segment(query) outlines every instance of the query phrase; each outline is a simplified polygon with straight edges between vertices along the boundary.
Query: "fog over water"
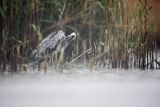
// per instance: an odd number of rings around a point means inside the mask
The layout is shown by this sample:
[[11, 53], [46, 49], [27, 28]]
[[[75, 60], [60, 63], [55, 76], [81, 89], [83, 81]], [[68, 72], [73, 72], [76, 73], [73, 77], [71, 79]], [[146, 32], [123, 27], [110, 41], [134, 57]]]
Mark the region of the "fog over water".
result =
[[160, 71], [156, 70], [152, 71], [150, 70], [146, 71], [134, 70], [128, 71], [130, 70], [99, 70], [91, 72], [86, 69], [72, 69], [68, 70], [63, 70], [62, 74], [54, 71], [48, 71], [46, 75], [42, 72], [35, 72], [31, 71], [13, 74], [5, 74], [0, 76], [0, 107], [160, 107]]

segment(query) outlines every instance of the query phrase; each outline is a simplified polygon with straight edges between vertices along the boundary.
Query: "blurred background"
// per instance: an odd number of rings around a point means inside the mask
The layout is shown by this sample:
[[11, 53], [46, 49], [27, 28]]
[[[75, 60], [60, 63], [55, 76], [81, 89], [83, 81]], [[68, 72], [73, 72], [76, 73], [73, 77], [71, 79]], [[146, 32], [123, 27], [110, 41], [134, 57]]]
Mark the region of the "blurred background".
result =
[[[31, 52], [37, 45], [44, 38], [54, 31], [61, 30], [65, 31], [66, 35], [70, 34], [72, 32], [76, 32], [78, 36], [75, 42], [70, 45], [64, 52], [64, 62], [78, 62], [78, 64], [84, 62], [91, 70], [94, 66], [112, 68], [126, 68], [124, 69], [133, 68], [150, 69], [159, 68], [160, 64], [158, 60], [158, 48], [160, 48], [160, 0], [1, 0], [0, 3], [0, 70], [5, 71], [9, 69], [11, 71], [17, 71], [19, 65], [28, 64], [29, 62], [28, 56]], [[57, 62], [58, 56], [53, 56], [53, 61]], [[78, 56], [87, 51], [86, 54], [82, 55], [81, 57], [77, 58]], [[88, 52], [88, 48], [92, 52]]]

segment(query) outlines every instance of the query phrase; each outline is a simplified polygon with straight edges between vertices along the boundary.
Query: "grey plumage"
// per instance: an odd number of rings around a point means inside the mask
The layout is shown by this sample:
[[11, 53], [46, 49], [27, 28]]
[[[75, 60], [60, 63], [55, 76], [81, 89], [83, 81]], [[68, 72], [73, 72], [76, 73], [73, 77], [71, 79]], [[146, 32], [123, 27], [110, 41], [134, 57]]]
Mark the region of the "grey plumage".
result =
[[73, 32], [73, 33], [68, 36], [67, 35], [66, 37], [64, 32], [60, 30], [61, 31], [51, 33], [48, 37], [44, 38], [41, 43], [37, 46], [37, 48], [32, 51], [30, 55], [30, 59], [34, 61], [36, 61], [40, 63], [41, 62], [46, 58], [52, 55], [53, 54], [60, 52], [62, 48], [66, 48], [70, 43], [72, 41], [76, 38], [76, 33]]

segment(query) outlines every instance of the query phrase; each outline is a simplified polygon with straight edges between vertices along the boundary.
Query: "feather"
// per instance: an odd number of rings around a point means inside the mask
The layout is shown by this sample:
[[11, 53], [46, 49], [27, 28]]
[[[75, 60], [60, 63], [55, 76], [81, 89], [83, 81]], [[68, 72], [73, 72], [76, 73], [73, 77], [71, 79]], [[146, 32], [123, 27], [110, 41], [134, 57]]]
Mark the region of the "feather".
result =
[[30, 58], [31, 60], [40, 62], [47, 57], [52, 55], [54, 53], [60, 52], [63, 47], [66, 48], [69, 44], [71, 41], [75, 39], [76, 35], [77, 34], [73, 33], [70, 35], [66, 37], [65, 38], [65, 34], [64, 32], [60, 30], [61, 31], [55, 32], [53, 32], [41, 41], [41, 43], [36, 47], [38, 48], [34, 49], [30, 55]]

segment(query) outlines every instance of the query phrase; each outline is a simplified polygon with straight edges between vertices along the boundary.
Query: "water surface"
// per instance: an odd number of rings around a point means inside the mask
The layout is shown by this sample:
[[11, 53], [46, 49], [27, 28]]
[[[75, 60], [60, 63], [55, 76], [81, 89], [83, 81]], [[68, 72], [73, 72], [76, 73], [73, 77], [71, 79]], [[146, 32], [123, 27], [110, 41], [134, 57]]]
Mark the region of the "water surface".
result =
[[61, 74], [54, 71], [48, 71], [46, 75], [42, 72], [35, 72], [31, 71], [13, 74], [7, 74], [0, 76], [0, 107], [160, 107], [160, 72], [155, 70], [156, 71], [147, 71], [133, 70], [129, 71], [123, 70], [99, 70], [91, 72], [85, 69], [73, 69], [69, 70], [64, 70]]

